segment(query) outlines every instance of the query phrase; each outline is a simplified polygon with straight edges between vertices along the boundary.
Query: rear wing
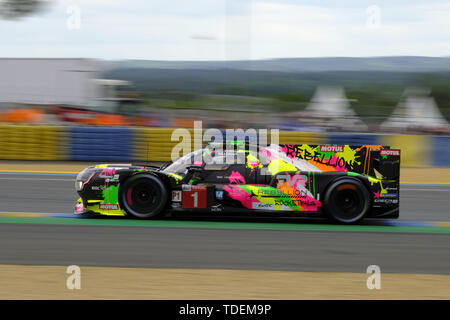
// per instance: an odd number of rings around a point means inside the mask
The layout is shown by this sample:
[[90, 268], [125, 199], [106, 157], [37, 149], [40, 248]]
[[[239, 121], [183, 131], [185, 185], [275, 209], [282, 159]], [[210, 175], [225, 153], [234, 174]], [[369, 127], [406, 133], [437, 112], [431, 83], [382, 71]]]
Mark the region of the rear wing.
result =
[[388, 146], [374, 145], [306, 145], [280, 144], [281, 149], [291, 158], [299, 158], [308, 162], [324, 172], [343, 171], [358, 173], [389, 180], [399, 180], [400, 170], [400, 155], [401, 153], [399, 149], [392, 149]]

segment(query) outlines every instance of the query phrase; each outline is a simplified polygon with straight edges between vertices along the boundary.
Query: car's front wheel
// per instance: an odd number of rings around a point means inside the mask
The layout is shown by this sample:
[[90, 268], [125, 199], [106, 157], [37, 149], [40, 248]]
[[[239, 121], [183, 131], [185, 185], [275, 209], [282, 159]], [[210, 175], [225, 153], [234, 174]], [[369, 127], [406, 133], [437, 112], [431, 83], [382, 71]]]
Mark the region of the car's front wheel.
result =
[[324, 210], [326, 215], [333, 220], [340, 223], [349, 224], [360, 221], [368, 212], [370, 208], [370, 195], [368, 190], [364, 184], [359, 180], [352, 178], [342, 178], [333, 182], [326, 191], [324, 198]]
[[161, 214], [165, 209], [168, 197], [168, 193], [164, 184], [157, 176], [150, 174], [138, 174], [127, 179], [120, 188], [120, 203], [121, 207], [125, 212], [126, 214], [139, 219], [146, 219], [153, 218]]

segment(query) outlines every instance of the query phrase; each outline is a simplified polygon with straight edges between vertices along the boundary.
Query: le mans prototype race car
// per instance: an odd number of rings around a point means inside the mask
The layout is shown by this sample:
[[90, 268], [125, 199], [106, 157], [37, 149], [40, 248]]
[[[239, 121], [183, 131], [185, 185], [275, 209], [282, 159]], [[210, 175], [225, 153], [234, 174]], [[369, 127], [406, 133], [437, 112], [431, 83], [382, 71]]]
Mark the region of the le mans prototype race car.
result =
[[[219, 146], [210, 144], [203, 149], [197, 150], [161, 167], [142, 165], [120, 164], [91, 166], [79, 173], [76, 179], [76, 189], [80, 197], [75, 207], [75, 214], [95, 213], [105, 215], [124, 215], [142, 219], [147, 219], [178, 214], [256, 216], [303, 216], [328, 218], [339, 223], [354, 223], [364, 218], [399, 218], [399, 187], [400, 151], [386, 146], [374, 145], [353, 146], [347, 145], [299, 145], [279, 144], [256, 148], [257, 152], [251, 152], [248, 144], [234, 141], [231, 151], [227, 142]], [[214, 156], [214, 161], [205, 161], [205, 156]]]

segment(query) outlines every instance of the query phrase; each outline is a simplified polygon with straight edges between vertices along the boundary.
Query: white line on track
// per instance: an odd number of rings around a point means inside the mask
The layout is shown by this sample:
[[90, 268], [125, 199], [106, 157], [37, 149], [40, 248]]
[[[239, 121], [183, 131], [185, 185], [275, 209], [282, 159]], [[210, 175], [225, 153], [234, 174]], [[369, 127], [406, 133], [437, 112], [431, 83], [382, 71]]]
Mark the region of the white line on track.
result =
[[[22, 177], [17, 177], [12, 174], [11, 176], [1, 177], [0, 176], [0, 180], [13, 180], [34, 181], [75, 181], [74, 177], [69, 179], [65, 178], [48, 178], [32, 176], [26, 178]], [[411, 188], [410, 186], [406, 185], [401, 185], [400, 187], [401, 191], [422, 191], [427, 192], [425, 191], [440, 192], [450, 192], [450, 184], [448, 189], [447, 187], [436, 189], [438, 188]], [[426, 185], [431, 187], [433, 185]], [[414, 185], [417, 186], [421, 186], [419, 185]]]
[[6, 177], [0, 177], [0, 180], [25, 180], [27, 181], [34, 180], [59, 181], [75, 181], [75, 179], [67, 179], [49, 178], [31, 178], [33, 177], [28, 178]]
[[446, 192], [450, 192], [450, 188], [448, 189], [439, 189], [423, 188], [402, 188], [401, 191], [429, 191]]

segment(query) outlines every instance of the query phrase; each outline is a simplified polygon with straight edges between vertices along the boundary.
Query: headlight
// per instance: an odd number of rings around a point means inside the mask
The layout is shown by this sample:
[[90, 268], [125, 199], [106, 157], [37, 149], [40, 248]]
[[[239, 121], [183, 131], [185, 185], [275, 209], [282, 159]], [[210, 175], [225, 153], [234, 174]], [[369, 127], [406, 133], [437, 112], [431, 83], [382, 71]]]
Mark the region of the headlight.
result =
[[78, 174], [76, 178], [75, 185], [76, 191], [81, 191], [83, 187], [83, 184], [87, 183], [90, 179], [93, 176], [94, 172], [93, 170], [89, 170], [89, 168], [86, 168]]
[[83, 181], [77, 180], [76, 179], [75, 185], [76, 191], [81, 191], [83, 183]]

